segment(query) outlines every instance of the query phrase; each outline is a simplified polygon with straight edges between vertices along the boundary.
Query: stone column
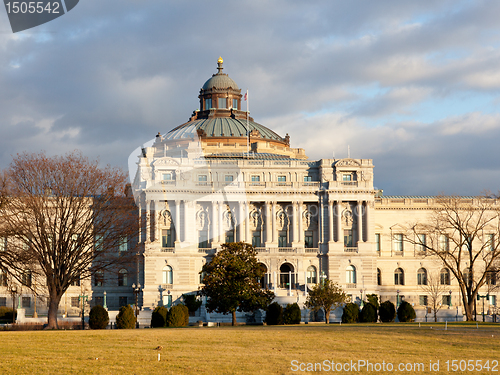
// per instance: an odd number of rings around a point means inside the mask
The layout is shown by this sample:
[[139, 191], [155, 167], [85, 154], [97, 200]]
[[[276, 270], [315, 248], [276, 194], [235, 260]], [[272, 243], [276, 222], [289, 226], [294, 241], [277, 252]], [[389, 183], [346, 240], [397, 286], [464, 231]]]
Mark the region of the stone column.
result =
[[223, 204], [225, 202], [217, 202], [219, 203], [218, 206], [219, 211], [218, 214], [218, 226], [219, 232], [218, 230], [219, 238], [219, 242], [224, 244], [225, 240], [224, 226], [223, 219], [223, 215], [225, 208]]
[[277, 230], [276, 215], [276, 202], [271, 202], [272, 207], [271, 205], [272, 224], [272, 241], [274, 245], [277, 241], [277, 237], [276, 235]]
[[336, 201], [336, 214], [337, 234], [337, 241], [335, 242], [342, 242], [342, 216], [341, 218], [342, 212], [342, 206], [341, 201]]
[[329, 233], [329, 242], [333, 242], [334, 240], [334, 224], [333, 205], [333, 200], [329, 199], [328, 204], [328, 213]]
[[217, 202], [212, 202], [211, 213], [211, 238], [212, 242], [217, 243], [219, 242], [218, 236], [217, 215]]
[[265, 214], [263, 218], [265, 221], [265, 241], [266, 246], [272, 242], [271, 227], [271, 222], [272, 220], [270, 212], [270, 202], [265, 202], [264, 205], [264, 212]]
[[181, 241], [181, 237], [180, 218], [180, 206], [181, 208], [180, 200], [175, 200], [175, 224], [174, 222], [175, 230], [175, 243], [177, 243]]
[[298, 212], [297, 201], [293, 202], [292, 203], [292, 246], [297, 244], [298, 240], [299, 241], [298, 237], [297, 228], [297, 218]]
[[147, 201], [146, 199], [145, 219], [146, 223], [145, 224], [145, 242], [150, 242], [150, 201]]
[[369, 214], [370, 216], [369, 202], [367, 201], [365, 201], [365, 224], [366, 222], [365, 231], [365, 235], [366, 241], [364, 242], [370, 241], [370, 224], [369, 222], [370, 218]]
[[303, 220], [303, 202], [298, 201], [298, 241], [302, 244], [304, 244], [304, 239]]
[[142, 217], [143, 213], [142, 210], [142, 206], [139, 198], [137, 203], [139, 216], [138, 219], [138, 236], [139, 242], [142, 242], [142, 224], [143, 226]]
[[357, 232], [358, 230], [357, 236], [357, 240], [359, 244], [360, 241], [361, 243], [363, 238], [362, 223], [362, 201], [358, 201], [357, 204]]
[[237, 229], [238, 227], [237, 234], [237, 238], [235, 241], [247, 242], [245, 237], [244, 239], [244, 233], [243, 226], [245, 221], [244, 218], [244, 206], [243, 208], [244, 203], [242, 202], [238, 202], [238, 224]]
[[250, 243], [251, 245], [252, 242], [250, 232], [250, 202], [246, 201], [248, 202], [245, 202], [245, 216], [244, 220], [245, 226], [245, 242]]
[[187, 241], [188, 231], [187, 229], [189, 225], [188, 220], [188, 201], [184, 199], [183, 204], [184, 214], [183, 219], [182, 232], [182, 236], [181, 240], [182, 242], [186, 242]]

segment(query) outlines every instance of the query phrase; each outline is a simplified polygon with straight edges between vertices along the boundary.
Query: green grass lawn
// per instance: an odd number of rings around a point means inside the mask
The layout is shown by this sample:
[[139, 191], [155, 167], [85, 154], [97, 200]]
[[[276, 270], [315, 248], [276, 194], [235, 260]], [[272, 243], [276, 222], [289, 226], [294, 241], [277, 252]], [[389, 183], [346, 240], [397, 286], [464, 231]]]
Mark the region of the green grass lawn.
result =
[[[471, 373], [480, 374], [500, 372], [500, 365], [493, 371], [493, 360], [500, 361], [500, 325], [479, 324], [479, 330], [475, 324], [448, 324], [448, 330], [444, 330], [444, 324], [430, 323], [423, 324], [414, 323], [410, 324], [333, 325], [315, 324], [295, 326], [253, 326], [197, 328], [85, 331], [42, 331], [0, 332], [1, 351], [0, 374], [27, 374], [282, 374], [311, 372], [292, 371], [292, 360], [296, 369], [303, 363], [302, 368], [307, 368], [307, 363], [322, 363], [326, 360], [343, 363], [362, 360], [377, 363], [393, 363], [395, 371], [399, 363], [424, 363], [424, 371], [410, 371], [398, 373], [434, 374], [439, 373]], [[460, 360], [489, 361], [490, 370], [464, 372], [451, 370], [452, 360], [457, 360], [460, 367]], [[439, 359], [440, 371], [429, 371], [429, 361], [436, 363]], [[358, 369], [357, 373], [370, 373], [364, 368]], [[371, 373], [389, 373], [383, 370]], [[445, 362], [449, 360], [450, 372]], [[162, 356], [158, 362], [158, 352]], [[155, 349], [162, 345], [161, 351]]]

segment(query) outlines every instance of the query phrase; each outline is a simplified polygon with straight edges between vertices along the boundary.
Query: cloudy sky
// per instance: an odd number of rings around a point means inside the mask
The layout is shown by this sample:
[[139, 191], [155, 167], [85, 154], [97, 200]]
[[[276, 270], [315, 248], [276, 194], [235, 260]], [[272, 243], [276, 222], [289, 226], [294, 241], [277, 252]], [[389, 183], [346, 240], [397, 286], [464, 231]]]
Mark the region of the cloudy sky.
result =
[[375, 185], [387, 195], [480, 194], [485, 188], [495, 192], [500, 189], [500, 40], [500, 1], [421, 0], [417, 1], [333, 1], [254, 0], [250, 1], [82, 0], [67, 14], [47, 24], [16, 34], [12, 34], [5, 9], [0, 10], [0, 168], [5, 168], [17, 152], [45, 150], [49, 154], [61, 154], [79, 148], [86, 156], [126, 169], [128, 156], [136, 147], [186, 121], [198, 105], [199, 88], [216, 70], [217, 57], [223, 56], [225, 70], [243, 90], [249, 89], [251, 113], [255, 120], [283, 135], [290, 133], [292, 147], [303, 147], [311, 159], [346, 157], [349, 145], [352, 158], [372, 158], [375, 165]]

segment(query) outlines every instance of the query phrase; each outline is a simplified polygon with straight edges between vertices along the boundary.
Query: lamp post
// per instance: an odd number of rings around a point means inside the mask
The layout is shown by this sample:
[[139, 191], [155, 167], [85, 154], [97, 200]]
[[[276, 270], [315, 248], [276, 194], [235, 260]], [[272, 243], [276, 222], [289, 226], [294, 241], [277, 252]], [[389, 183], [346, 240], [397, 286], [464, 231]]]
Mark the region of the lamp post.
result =
[[485, 322], [484, 307], [484, 300], [485, 298], [489, 298], [489, 294], [485, 295], [479, 295], [479, 293], [477, 297], [482, 299], [482, 318], [483, 322]]
[[12, 299], [12, 303], [13, 309], [12, 307], [13, 313], [13, 319], [12, 323], [15, 323], [16, 315], [15, 305], [15, 301], [17, 293], [17, 287], [18, 286], [14, 285], [11, 287]]
[[103, 298], [103, 308], [106, 309], [107, 309], [107, 293], [105, 290], [103, 293], [104, 297]]
[[85, 303], [88, 302], [88, 296], [83, 294], [83, 290], [82, 293], [82, 294], [78, 296], [79, 301], [81, 304], [81, 314], [82, 326], [82, 330], [86, 329], [85, 328], [85, 320], [84, 315], [85, 307]]
[[399, 306], [399, 295], [400, 291], [398, 288], [397, 293], [397, 301], [396, 308], [400, 307]]
[[360, 301], [360, 307], [363, 307], [363, 289], [360, 289], [361, 298]]
[[138, 323], [137, 319], [138, 315], [138, 296], [140, 292], [141, 285], [139, 284], [135, 285], [135, 282], [132, 286], [135, 297], [135, 310], [136, 324], [136, 328], [138, 328]]
[[451, 309], [452, 305], [451, 294], [452, 296], [452, 291], [450, 288], [449, 292], [449, 296], [450, 294], [449, 299], [449, 304], [448, 309]]

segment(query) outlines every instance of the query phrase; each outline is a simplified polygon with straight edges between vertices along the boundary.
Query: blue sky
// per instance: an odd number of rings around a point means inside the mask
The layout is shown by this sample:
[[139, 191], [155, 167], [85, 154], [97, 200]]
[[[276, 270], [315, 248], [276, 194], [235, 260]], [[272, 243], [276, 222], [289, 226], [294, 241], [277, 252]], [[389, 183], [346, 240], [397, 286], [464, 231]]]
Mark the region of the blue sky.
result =
[[223, 56], [225, 70], [243, 90], [249, 89], [251, 113], [255, 120], [283, 135], [290, 133], [292, 147], [303, 147], [310, 158], [346, 157], [349, 145], [352, 157], [374, 159], [376, 186], [393, 195], [479, 194], [484, 190], [498, 191], [500, 186], [499, 146], [500, 128], [500, 22], [500, 2], [494, 1], [313, 1], [193, 1], [185, 2], [161, 0], [82, 0], [71, 12], [51, 22], [20, 33], [12, 34], [5, 11], [0, 11], [0, 168], [5, 168], [17, 152], [45, 150], [48, 154], [59, 154], [78, 149], [91, 158], [126, 168], [129, 153], [159, 132], [164, 133], [185, 122], [198, 106], [198, 90], [216, 70], [217, 57]]

